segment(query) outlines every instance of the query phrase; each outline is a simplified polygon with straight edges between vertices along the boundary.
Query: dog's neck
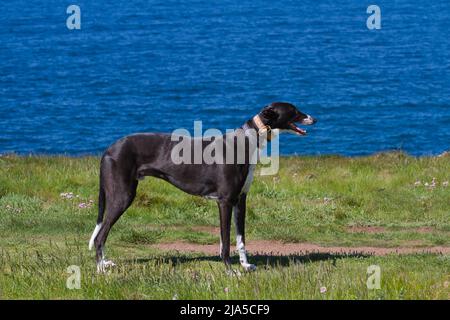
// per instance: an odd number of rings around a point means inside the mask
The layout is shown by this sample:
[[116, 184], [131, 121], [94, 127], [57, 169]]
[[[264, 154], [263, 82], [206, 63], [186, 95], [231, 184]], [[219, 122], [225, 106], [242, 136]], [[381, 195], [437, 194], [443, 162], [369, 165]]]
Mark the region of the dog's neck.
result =
[[272, 134], [270, 126], [267, 125], [267, 120], [262, 117], [258, 114], [249, 120], [247, 120], [241, 128], [246, 132], [248, 130], [255, 130], [258, 135], [258, 137], [264, 137], [263, 141], [258, 138], [258, 143], [257, 141], [258, 148], [263, 148], [266, 144], [266, 138], [269, 143], [272, 139]]
[[266, 123], [267, 121], [262, 117], [258, 114], [251, 119], [245, 122], [243, 126], [241, 128], [244, 130], [252, 129], [257, 131], [258, 135], [268, 134], [267, 135], [267, 140], [270, 141], [271, 139], [271, 128]]
[[268, 142], [270, 142], [272, 138], [271, 127], [266, 124], [267, 120], [262, 117], [258, 114], [244, 123], [244, 125], [240, 128], [245, 132], [246, 136], [248, 130], [254, 130], [257, 134], [256, 145], [258, 150], [264, 149]]

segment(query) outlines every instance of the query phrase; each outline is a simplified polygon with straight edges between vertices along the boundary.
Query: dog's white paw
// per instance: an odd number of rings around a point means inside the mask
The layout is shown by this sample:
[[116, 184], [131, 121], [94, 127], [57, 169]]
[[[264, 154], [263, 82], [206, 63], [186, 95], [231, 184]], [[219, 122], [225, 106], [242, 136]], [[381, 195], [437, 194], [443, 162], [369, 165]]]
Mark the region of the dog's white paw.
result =
[[116, 265], [113, 261], [109, 260], [102, 260], [98, 263], [97, 264], [97, 273], [104, 273], [108, 270], [107, 269], [115, 267]]
[[247, 272], [251, 272], [256, 270], [256, 265], [248, 263], [244, 263], [246, 264], [241, 264], [245, 271]]
[[116, 265], [113, 261], [109, 260], [105, 260], [104, 262], [104, 266], [108, 268], [109, 267], [115, 267]]

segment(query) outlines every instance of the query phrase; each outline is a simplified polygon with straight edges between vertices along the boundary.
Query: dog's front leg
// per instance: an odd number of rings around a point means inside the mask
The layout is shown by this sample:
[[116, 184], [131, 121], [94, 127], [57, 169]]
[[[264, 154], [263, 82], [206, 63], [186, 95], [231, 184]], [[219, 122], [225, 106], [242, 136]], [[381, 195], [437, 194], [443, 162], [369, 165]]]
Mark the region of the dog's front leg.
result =
[[255, 265], [248, 263], [245, 247], [245, 225], [246, 203], [246, 195], [244, 192], [240, 197], [238, 204], [234, 208], [234, 217], [236, 232], [236, 248], [239, 254], [240, 262], [243, 268], [247, 271], [253, 271], [257, 268]]
[[230, 249], [230, 236], [231, 218], [233, 205], [228, 201], [218, 201], [220, 219], [221, 245], [221, 256], [227, 268], [227, 270], [231, 270]]

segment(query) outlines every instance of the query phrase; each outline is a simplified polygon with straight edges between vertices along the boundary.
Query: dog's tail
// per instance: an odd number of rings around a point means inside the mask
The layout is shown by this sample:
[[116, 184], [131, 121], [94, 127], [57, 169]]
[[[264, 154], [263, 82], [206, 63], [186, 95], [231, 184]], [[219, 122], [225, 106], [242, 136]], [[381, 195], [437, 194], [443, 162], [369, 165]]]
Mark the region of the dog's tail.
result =
[[105, 192], [103, 184], [102, 173], [101, 171], [100, 176], [100, 182], [98, 202], [98, 214], [97, 223], [89, 242], [89, 250], [93, 249], [94, 243], [94, 242], [100, 230], [102, 225], [105, 208]]

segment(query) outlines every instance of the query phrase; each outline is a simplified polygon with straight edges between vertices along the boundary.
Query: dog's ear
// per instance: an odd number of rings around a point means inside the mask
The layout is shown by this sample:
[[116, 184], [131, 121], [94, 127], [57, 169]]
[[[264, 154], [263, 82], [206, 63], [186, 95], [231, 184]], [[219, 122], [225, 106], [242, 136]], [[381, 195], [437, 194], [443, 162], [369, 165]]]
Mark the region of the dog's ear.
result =
[[278, 119], [278, 114], [274, 109], [272, 106], [266, 106], [261, 112], [261, 114], [265, 119], [273, 121]]

